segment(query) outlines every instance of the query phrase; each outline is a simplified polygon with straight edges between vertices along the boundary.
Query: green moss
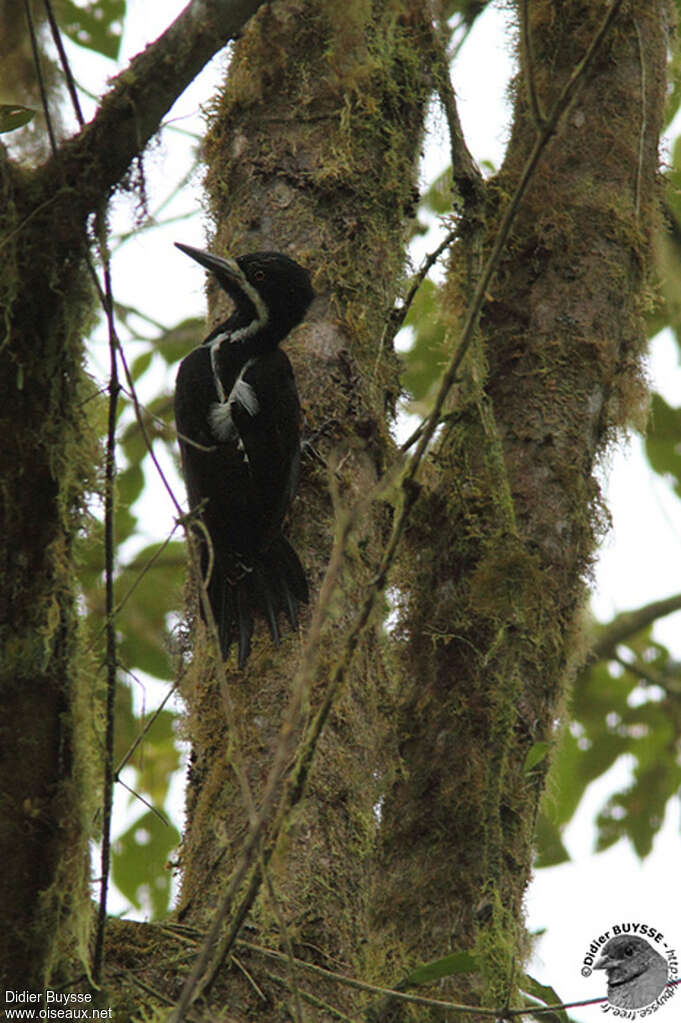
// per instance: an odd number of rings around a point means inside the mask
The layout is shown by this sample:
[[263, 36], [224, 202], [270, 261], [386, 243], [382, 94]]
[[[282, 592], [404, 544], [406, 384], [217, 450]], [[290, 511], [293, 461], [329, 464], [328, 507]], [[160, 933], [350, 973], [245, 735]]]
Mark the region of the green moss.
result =
[[[28, 843], [24, 854], [31, 871], [41, 870], [24, 939], [32, 949], [36, 986], [59, 974], [67, 961], [87, 970], [90, 918], [89, 847], [99, 790], [99, 745], [95, 730], [98, 714], [96, 671], [90, 659], [79, 652], [77, 589], [73, 550], [76, 533], [84, 527], [86, 498], [95, 486], [100, 448], [90, 419], [93, 385], [83, 371], [83, 338], [93, 323], [93, 294], [76, 245], [66, 260], [59, 244], [66, 216], [59, 193], [48, 203], [39, 203], [33, 193], [34, 177], [10, 171], [2, 182], [3, 196], [0, 230], [4, 238], [0, 298], [3, 310], [0, 354], [3, 389], [1, 414], [10, 444], [4, 448], [1, 491], [8, 569], [3, 574], [3, 606], [7, 609], [0, 626], [3, 660], [0, 687], [17, 724], [26, 721], [13, 746], [13, 756], [21, 761], [27, 803], [22, 807], [17, 799], [5, 809], [13, 828], [25, 813], [32, 818], [31, 834], [45, 832], [40, 850]], [[8, 793], [13, 790], [12, 780], [4, 779]]]

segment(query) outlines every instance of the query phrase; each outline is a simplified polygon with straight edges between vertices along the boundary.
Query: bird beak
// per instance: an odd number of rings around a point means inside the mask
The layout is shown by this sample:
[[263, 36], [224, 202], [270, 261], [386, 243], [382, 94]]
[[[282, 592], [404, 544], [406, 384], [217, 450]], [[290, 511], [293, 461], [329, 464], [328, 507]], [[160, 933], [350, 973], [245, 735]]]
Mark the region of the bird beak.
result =
[[607, 969], [612, 966], [616, 965], [614, 960], [612, 960], [608, 955], [602, 954], [599, 958], [593, 965], [593, 969]]
[[235, 260], [228, 258], [224, 258], [182, 243], [174, 242], [175, 246], [181, 251], [199, 263], [214, 275], [220, 284], [230, 295], [234, 296], [235, 290], [239, 294], [243, 293], [247, 284], [243, 272]]

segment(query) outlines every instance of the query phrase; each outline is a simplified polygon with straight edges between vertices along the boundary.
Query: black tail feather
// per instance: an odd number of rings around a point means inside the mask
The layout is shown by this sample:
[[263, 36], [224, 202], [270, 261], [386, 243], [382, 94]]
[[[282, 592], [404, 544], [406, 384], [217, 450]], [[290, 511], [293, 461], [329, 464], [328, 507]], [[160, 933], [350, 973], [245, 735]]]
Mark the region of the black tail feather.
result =
[[231, 582], [227, 574], [215, 564], [208, 587], [209, 600], [216, 621], [223, 660], [227, 657], [232, 642], [238, 641], [238, 669], [244, 668], [250, 653], [255, 616], [260, 616], [266, 621], [273, 643], [278, 647], [280, 643], [279, 615], [284, 612], [293, 630], [298, 628], [297, 606], [309, 602], [309, 591], [302, 566], [294, 549], [283, 536], [279, 536], [258, 561], [235, 582]]
[[272, 640], [277, 648], [280, 644], [280, 637], [277, 614], [278, 607], [277, 594], [271, 591], [271, 580], [262, 570], [259, 565], [253, 572], [253, 581], [256, 588], [255, 601], [262, 611], [267, 622]]
[[[246, 582], [243, 581], [233, 588], [236, 606], [238, 625], [238, 666], [240, 670], [244, 668], [251, 651], [251, 642], [254, 626], [253, 617], [246, 596]], [[221, 643], [223, 661], [227, 655], [231, 641], [231, 629], [232, 623], [231, 621], [226, 647]], [[224, 589], [229, 588], [226, 582]]]

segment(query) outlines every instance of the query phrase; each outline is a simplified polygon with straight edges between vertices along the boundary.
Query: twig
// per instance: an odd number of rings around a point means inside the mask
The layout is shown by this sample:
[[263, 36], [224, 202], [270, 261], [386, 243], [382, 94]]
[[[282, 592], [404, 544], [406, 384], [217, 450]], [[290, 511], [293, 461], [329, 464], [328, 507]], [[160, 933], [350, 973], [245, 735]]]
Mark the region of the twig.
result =
[[164, 814], [148, 800], [138, 792], [121, 779], [120, 777], [116, 776], [115, 781], [128, 791], [133, 796], [147, 807], [166, 827], [170, 827], [170, 822]]
[[[497, 233], [493, 247], [480, 276], [467, 311], [458, 346], [443, 376], [438, 394], [417, 447], [410, 461], [405, 481], [412, 482], [441, 414], [444, 403], [453, 384], [458, 370], [466, 355], [474, 336], [485, 295], [494, 275], [514, 221], [538, 162], [551, 137], [555, 132], [563, 116], [574, 101], [585, 74], [593, 59], [610, 25], [621, 7], [623, 0], [614, 0], [593, 38], [588, 50], [566, 82], [527, 159], [512, 198], [506, 210]], [[402, 529], [404, 524], [398, 521], [398, 528]]]
[[[353, 1018], [348, 1016], [343, 1012], [322, 999], [318, 998], [303, 989], [300, 993], [303, 1000], [316, 1008], [323, 1010], [323, 1012], [331, 1015], [345, 1023], [354, 1023]], [[264, 970], [264, 975], [274, 982], [290, 990], [290, 982], [279, 975], [268, 970]]]
[[409, 436], [399, 447], [400, 452], [405, 453], [418, 441], [425, 428], [425, 420], [422, 420], [412, 433]]
[[[137, 399], [137, 408], [144, 412], [148, 418], [166, 430], [170, 430], [177, 439], [194, 448], [205, 453], [210, 453], [216, 451], [216, 445], [204, 445], [185, 435], [178, 431], [174, 424], [168, 422], [157, 414], [150, 411], [148, 407]], [[121, 390], [123, 394], [133, 400], [132, 392], [125, 387], [121, 386]], [[145, 446], [149, 447], [150, 441], [148, 437], [142, 439], [146, 442]]]
[[[458, 346], [441, 380], [441, 385], [432, 410], [420, 429], [418, 446], [411, 459], [405, 479], [408, 483], [413, 481], [428, 444], [440, 419], [445, 400], [456, 379], [456, 374], [464, 359], [472, 342], [485, 295], [495, 273], [512, 225], [540, 157], [562, 118], [574, 101], [586, 71], [590, 65], [610, 25], [619, 11], [623, 0], [614, 0], [592, 40], [586, 54], [573, 70], [535, 142], [523, 168], [520, 178], [498, 230], [493, 247], [476, 285], [461, 332]], [[398, 527], [402, 530], [404, 523], [398, 520]]]
[[[151, 459], [178, 514], [178, 519], [185, 529], [190, 556], [190, 564], [197, 580], [197, 584], [207, 626], [217, 652], [217, 670], [221, 685], [221, 690], [228, 717], [228, 723], [235, 738], [238, 734], [235, 718], [229, 697], [221, 654], [217, 628], [208, 597], [205, 584], [200, 571], [198, 555], [189, 523], [193, 514], [185, 515], [157, 459], [143, 419], [142, 409], [121, 343], [118, 337], [111, 316], [110, 322], [115, 351], [121, 360], [138, 424]], [[243, 796], [251, 817], [255, 817], [254, 802], [246, 775], [236, 756], [237, 742], [236, 737], [232, 744], [232, 765], [241, 787]], [[220, 919], [215, 936], [210, 936], [205, 940], [210, 954], [222, 922]], [[100, 296], [106, 299], [92, 267], [91, 268]], [[183, 1010], [183, 1015], [188, 1007], [188, 1001]], [[200, 518], [196, 525], [202, 526]], [[202, 959], [199, 955], [197, 962]]]
[[193, 209], [189, 212], [175, 215], [159, 222], [158, 218], [160, 214], [188, 184], [196, 172], [198, 164], [198, 158], [196, 158], [187, 172], [177, 183], [171, 192], [149, 215], [142, 224], [118, 235], [115, 239], [117, 249], [130, 239], [137, 236], [139, 232], [189, 219], [197, 215], [197, 211]]
[[[393, 998], [408, 1003], [443, 1009], [454, 1010], [492, 1018], [498, 1018], [499, 1010], [430, 998], [371, 984], [300, 959], [295, 959], [297, 966], [316, 975], [353, 989], [380, 996]], [[240, 946], [269, 958], [284, 962], [287, 957], [284, 953], [243, 940], [239, 940]]]
[[641, 126], [639, 134], [639, 147], [635, 186], [635, 208], [636, 220], [638, 221], [640, 210], [640, 199], [641, 177], [643, 158], [643, 152], [647, 128], [646, 99], [646, 79], [645, 52], [643, 47], [639, 25], [637, 20], [633, 17], [633, 22], [636, 34], [638, 47], [640, 70], [641, 96]]
[[116, 779], [119, 780], [120, 773], [130, 760], [138, 747], [163, 710], [166, 704], [178, 689], [177, 684], [174, 684], [168, 691], [159, 705], [145, 723], [141, 731], [134, 740], [126, 752], [117, 766], [115, 772]]
[[[125, 70], [115, 78], [111, 88], [101, 101], [94, 117], [75, 137], [62, 143], [57, 154], [66, 181], [78, 181], [78, 187], [72, 196], [80, 217], [95, 211], [107, 202], [111, 192], [158, 128], [160, 123], [177, 98], [214, 54], [239, 32], [265, 0], [191, 0], [179, 15], [160, 36], [133, 59]], [[40, 169], [39, 178], [48, 190], [52, 191], [54, 168], [51, 160]]]
[[652, 669], [637, 658], [630, 660], [614, 652], [612, 659], [622, 666], [626, 671], [643, 679], [650, 684], [657, 686], [662, 689], [669, 695], [678, 696], [681, 692], [681, 680], [670, 678]]
[[129, 395], [132, 401], [135, 414], [145, 445], [156, 470], [174, 506], [180, 522], [185, 518], [185, 514], [172, 489], [153, 449], [153, 445], [146, 429], [142, 412], [142, 407], [137, 396], [135, 387], [120, 340], [116, 337], [117, 350], [120, 356], [128, 388]]
[[525, 79], [529, 105], [535, 125], [538, 131], [542, 130], [545, 124], [545, 119], [536, 90], [531, 32], [529, 22], [529, 0], [521, 0], [520, 8], [521, 20], [521, 34], [523, 58], [523, 62], [525, 69]]
[[[118, 319], [127, 325], [128, 316], [136, 316], [155, 328], [161, 334], [165, 334], [169, 333], [170, 328], [154, 318], [150, 315], [135, 307], [130, 306], [120, 302], [116, 302], [115, 311]], [[142, 339], [148, 342], [154, 339], [151, 337], [146, 337]]]
[[110, 358], [109, 403], [105, 471], [104, 513], [105, 549], [106, 651], [106, 714], [105, 737], [104, 796], [102, 829], [100, 893], [92, 970], [94, 983], [99, 986], [102, 974], [109, 874], [114, 775], [114, 719], [117, 671], [116, 633], [114, 611], [114, 510], [116, 467], [116, 420], [119, 391], [116, 338], [113, 317], [113, 302], [109, 260], [102, 240], [100, 244], [105, 282], [104, 307], [108, 325]]
[[[433, 46], [435, 53], [434, 70], [438, 92], [446, 116], [449, 132], [453, 179], [462, 198], [468, 219], [473, 218], [473, 211], [481, 203], [484, 193], [484, 180], [471, 154], [466, 145], [458, 113], [455, 94], [451, 83], [446, 53], [446, 34], [443, 28], [443, 15], [441, 10], [432, 31]], [[387, 341], [391, 345], [396, 334], [402, 326], [417, 292], [431, 268], [445, 249], [449, 247], [461, 232], [461, 225], [449, 232], [442, 243], [426, 257], [420, 269], [413, 279], [409, 292], [400, 307], [391, 311], [379, 343], [374, 374]]]
[[268, 1001], [267, 997], [257, 983], [253, 977], [236, 955], [232, 955], [231, 961], [243, 974], [261, 1000], [264, 1002]]
[[639, 632], [661, 618], [681, 610], [681, 592], [669, 597], [649, 603], [635, 610], [620, 613], [607, 625], [601, 629], [587, 659], [588, 664], [611, 657], [620, 643], [625, 643]]
[[453, 242], [457, 238], [458, 228], [448, 232], [445, 238], [432, 252], [427, 255], [418, 271], [412, 279], [409, 290], [402, 304], [397, 308], [392, 309], [387, 319], [378, 347], [374, 368], [375, 374], [386, 343], [391, 348], [396, 335], [403, 325], [415, 297], [424, 280], [432, 267], [441, 255]]
[[[113, 619], [117, 617], [146, 573], [158, 559], [171, 540], [180, 523], [176, 521], [171, 532], [158, 550], [148, 560], [140, 569], [139, 573], [124, 596], [119, 602], [112, 612]], [[85, 652], [89, 652], [96, 644], [102, 634], [106, 631], [107, 625], [105, 620], [105, 624], [93, 634], [87, 647]]]
[[265, 881], [271, 904], [278, 927], [283, 938], [287, 957], [287, 967], [289, 975], [289, 983], [293, 998], [294, 1007], [297, 1023], [303, 1023], [302, 1009], [300, 1003], [300, 997], [301, 993], [298, 986], [296, 972], [296, 961], [287, 923], [281, 912], [276, 894], [269, 870], [265, 864], [261, 848], [260, 869]]
[[[606, 1002], [607, 996], [571, 1002], [565, 1002], [548, 1005], [542, 1004], [500, 1009], [475, 1006], [435, 999], [409, 993], [392, 988], [388, 988], [370, 984], [335, 971], [331, 971], [305, 960], [296, 959], [296, 965], [305, 971], [309, 971], [330, 981], [375, 995], [409, 1003], [423, 1005], [427, 1007], [447, 1009], [455, 1012], [499, 1019], [518, 1017], [530, 1013], [536, 1014]], [[239, 946], [268, 958], [284, 962], [287, 957], [279, 951], [261, 946], [239, 938]]]
[[[157, 213], [150, 213], [142, 223], [130, 230], [114, 236], [115, 248], [116, 252], [132, 238], [137, 239], [144, 232], [179, 223], [183, 223], [197, 216], [197, 211], [193, 209], [186, 212], [173, 215], [161, 220], [156, 219]], [[177, 193], [188, 183], [183, 179], [177, 186]], [[174, 196], [170, 196], [167, 201], [170, 202]]]
[[35, 207], [31, 211], [12, 231], [4, 235], [0, 241], [0, 251], [10, 244], [16, 236], [20, 234], [29, 223], [52, 205], [56, 204], [58, 200], [58, 195], [52, 195]]
[[577, 1001], [549, 1004], [539, 1004], [507, 1009], [505, 1011], [505, 1017], [509, 1019], [513, 1019], [527, 1015], [537, 1016], [547, 1013], [554, 1013], [572, 1008], [605, 1003], [608, 1001], [607, 995], [595, 998], [585, 999]]
[[76, 118], [81, 129], [85, 123], [80, 104], [74, 80], [65, 50], [63, 44], [62, 37], [52, 9], [51, 0], [43, 0], [48, 19], [53, 40], [57, 49], [59, 57]]
[[432, 29], [432, 38], [435, 57], [434, 70], [437, 91], [446, 117], [449, 133], [453, 180], [463, 201], [467, 218], [475, 218], [475, 211], [484, 198], [484, 179], [475, 161], [466, 144], [458, 112], [455, 93], [451, 82], [447, 52], [447, 35], [445, 27], [445, 16], [440, 3], [439, 10]]
[[[232, 883], [220, 910], [226, 918], [227, 905], [245, 878], [254, 857], [253, 849], [259, 834], [267, 822], [267, 811], [284, 772], [289, 769], [291, 739], [314, 678], [323, 625], [340, 583], [340, 576], [347, 549], [348, 540], [358, 521], [362, 521], [373, 496], [369, 493], [364, 500], [357, 502], [341, 522], [302, 653], [300, 664], [293, 683], [292, 694], [283, 720], [258, 819], [253, 823], [254, 831], [247, 836], [233, 880], [238, 872], [238, 883]], [[271, 829], [269, 840], [261, 854], [265, 865], [269, 864], [288, 814], [302, 799], [318, 742], [352, 656], [380, 591], [373, 584], [369, 589], [369, 596], [345, 643], [343, 657], [333, 676], [320, 709], [299, 746], [295, 766], [289, 772]], [[229, 932], [221, 940], [208, 972], [203, 981], [195, 980], [196, 996], [210, 986], [236, 939], [260, 888], [262, 874], [257, 863], [251, 872], [247, 889], [233, 917]], [[216, 936], [222, 924], [215, 928]]]
[[55, 155], [57, 151], [56, 139], [51, 118], [47, 94], [41, 63], [35, 27], [31, 10], [31, 0], [24, 0], [24, 7], [31, 43], [33, 60], [41, 98], [41, 103], [45, 117], [52, 154]]
[[137, 575], [124, 595], [115, 608], [113, 613], [115, 617], [120, 613], [146, 574], [155, 564], [171, 541], [179, 525], [179, 522], [175, 522], [171, 531], [161, 545], [139, 570]]
[[[168, 996], [165, 992], [153, 987], [144, 981], [136, 974], [134, 970], [128, 970], [123, 974], [127, 979], [153, 998], [162, 1004], [169, 1005], [173, 1004], [172, 998]], [[195, 1014], [190, 1014], [188, 1019], [197, 1021], [197, 1023], [202, 1023]]]
[[[318, 741], [361, 636], [385, 584], [412, 507], [419, 495], [415, 478], [441, 414], [444, 403], [472, 340], [483, 301], [519, 207], [540, 156], [568, 106], [573, 100], [579, 83], [622, 2], [615, 0], [594, 38], [584, 58], [573, 72], [561, 93], [540, 137], [536, 141], [499, 229], [495, 243], [478, 282], [468, 310], [458, 346], [443, 377], [434, 406], [427, 420], [417, 446], [409, 461], [402, 481], [403, 501], [395, 520], [392, 534], [381, 560], [378, 570], [346, 639], [343, 654], [333, 673], [321, 706], [309, 728], [301, 747], [298, 762], [287, 787], [287, 797], [289, 810], [301, 798]], [[296, 688], [305, 692], [311, 681], [316, 663], [316, 651], [311, 626], [308, 641], [297, 677]], [[324, 581], [331, 589], [335, 581], [332, 565], [335, 561], [338, 572], [344, 556], [343, 537], [336, 546]], [[345, 525], [345, 535], [349, 534], [351, 523], [362, 504], [355, 506]], [[321, 592], [317, 611], [326, 610], [325, 593]], [[317, 633], [321, 634], [321, 621], [317, 615], [314, 622]]]

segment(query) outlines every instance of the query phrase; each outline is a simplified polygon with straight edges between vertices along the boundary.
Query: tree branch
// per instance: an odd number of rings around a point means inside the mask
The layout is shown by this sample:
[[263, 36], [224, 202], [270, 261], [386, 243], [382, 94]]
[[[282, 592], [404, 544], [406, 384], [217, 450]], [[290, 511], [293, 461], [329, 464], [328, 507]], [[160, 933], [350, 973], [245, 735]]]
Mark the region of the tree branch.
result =
[[525, 78], [529, 104], [534, 122], [538, 132], [542, 129], [544, 122], [544, 116], [536, 90], [535, 75], [535, 69], [532, 46], [532, 42], [529, 18], [528, 0], [522, 0], [520, 7], [521, 13], [521, 34], [523, 61], [525, 68]]
[[484, 179], [472, 155], [467, 147], [458, 113], [455, 94], [449, 74], [449, 62], [447, 56], [446, 32], [444, 26], [444, 15], [441, 8], [432, 31], [434, 53], [435, 57], [433, 71], [436, 87], [446, 118], [449, 132], [453, 180], [469, 215], [481, 206], [484, 198]]
[[120, 390], [117, 359], [117, 341], [113, 316], [113, 300], [109, 259], [104, 239], [100, 238], [105, 285], [105, 313], [108, 326], [110, 362], [107, 444], [106, 444], [104, 501], [105, 505], [105, 561], [106, 653], [106, 714], [104, 770], [104, 794], [102, 822], [100, 897], [98, 906], [97, 925], [92, 964], [93, 981], [96, 985], [100, 983], [104, 960], [104, 947], [111, 848], [111, 823], [113, 810], [115, 701], [117, 676], [117, 644], [114, 611], [115, 596], [114, 591], [114, 513], [116, 474], [116, 425], [118, 402]]
[[660, 687], [668, 696], [678, 697], [681, 693], [681, 680], [657, 671], [637, 658], [630, 660], [620, 656], [616, 651], [612, 656], [613, 660], [631, 674], [637, 676], [652, 685]]
[[603, 628], [593, 645], [587, 661], [588, 664], [611, 657], [620, 643], [624, 643], [634, 635], [664, 616], [681, 610], [681, 592], [670, 597], [652, 602], [635, 610], [620, 613], [607, 625]]
[[56, 155], [43, 166], [46, 189], [54, 189], [56, 183], [73, 187], [82, 215], [88, 215], [102, 204], [156, 131], [164, 115], [210, 59], [239, 32], [265, 0], [192, 0], [179, 16], [157, 40], [134, 58], [126, 69], [115, 79], [113, 87], [104, 98], [93, 120], [77, 135], [60, 146]]

